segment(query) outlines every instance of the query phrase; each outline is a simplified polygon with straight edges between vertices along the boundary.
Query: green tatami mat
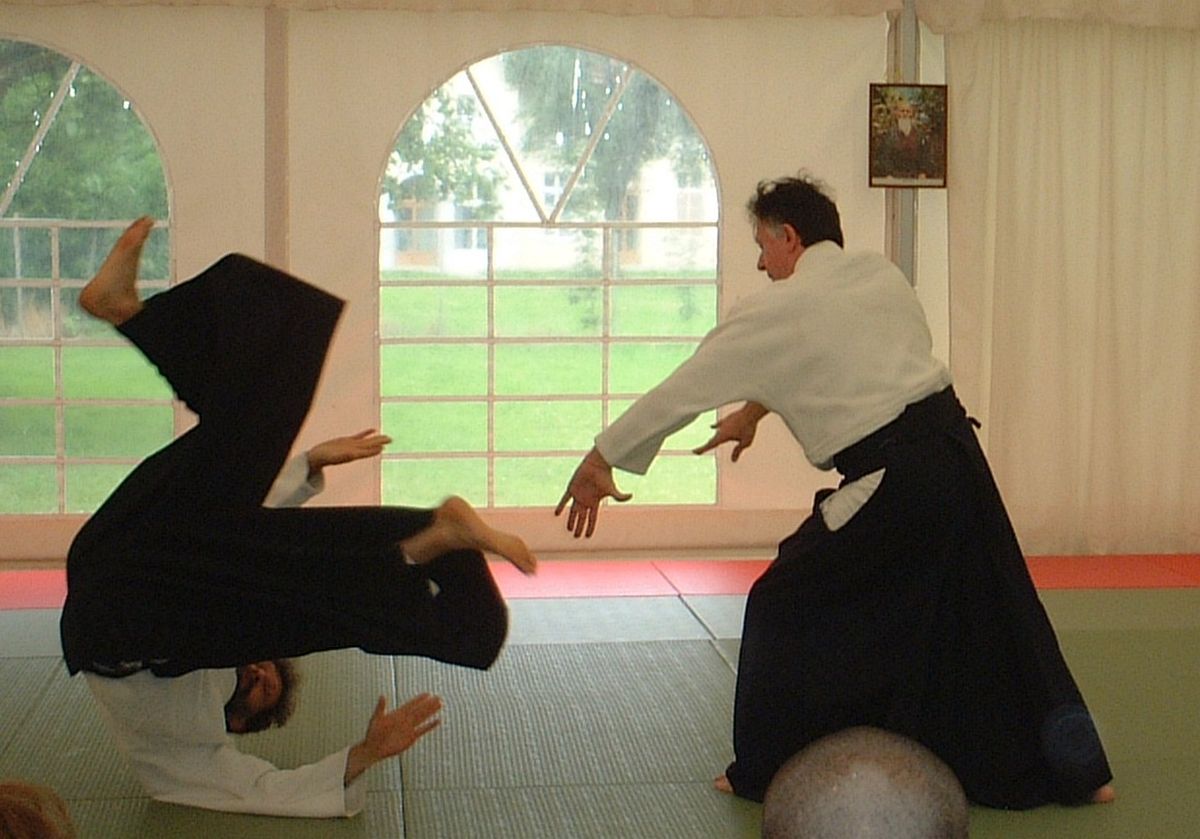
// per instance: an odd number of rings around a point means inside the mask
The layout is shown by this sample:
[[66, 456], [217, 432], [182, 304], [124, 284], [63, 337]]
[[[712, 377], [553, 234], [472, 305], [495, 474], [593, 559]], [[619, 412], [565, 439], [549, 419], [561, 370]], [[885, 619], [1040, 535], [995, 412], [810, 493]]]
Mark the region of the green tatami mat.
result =
[[678, 597], [605, 597], [600, 598], [543, 599], [509, 600], [510, 624], [508, 644], [541, 644], [708, 639], [709, 632]]
[[[316, 761], [362, 739], [379, 695], [386, 696], [390, 709], [398, 704], [393, 661], [390, 657], [369, 655], [357, 650], [342, 650], [311, 655], [296, 660], [300, 676], [295, 712], [286, 726], [238, 738], [239, 748], [262, 757], [281, 767], [290, 767]], [[398, 761], [387, 761], [374, 767], [367, 777], [371, 790], [398, 790], [400, 786], [400, 769]]]
[[54, 677], [56, 669], [65, 671], [61, 660], [46, 658], [0, 658], [0, 777], [13, 772], [5, 758], [8, 748], [29, 717], [40, 704]]
[[716, 649], [729, 666], [736, 672], [737, 670], [740, 652], [740, 639], [719, 638], [713, 642]]
[[633, 786], [539, 787], [508, 789], [438, 790], [416, 792], [406, 797], [410, 839], [594, 839], [757, 839], [760, 834], [760, 806], [714, 791], [707, 782], [686, 785], [644, 784]]
[[1169, 628], [1200, 628], [1200, 588], [1187, 589], [1063, 590], [1043, 591], [1039, 594], [1054, 625], [1059, 631], [1080, 629], [1123, 630]]
[[1007, 812], [974, 807], [971, 811], [970, 839], [1196, 839], [1200, 834], [1200, 808], [1196, 800], [1197, 792], [1194, 768], [1182, 769], [1175, 767], [1120, 773], [1116, 779], [1117, 800], [1111, 804], [1076, 807], [1047, 806], [1024, 812]]
[[395, 792], [370, 793], [365, 811], [354, 819], [301, 819], [229, 814], [156, 802], [146, 798], [86, 800], [73, 800], [68, 802], [81, 839], [344, 839], [402, 839], [404, 832], [399, 793]]
[[[0, 775], [14, 776], [51, 786], [66, 799], [125, 798], [142, 796], [142, 789], [121, 755], [117, 753], [82, 676], [69, 677], [61, 658], [37, 659], [51, 668], [47, 686], [0, 754]], [[0, 673], [4, 673], [14, 660], [0, 660]]]
[[[751, 839], [759, 831], [760, 807], [713, 791], [710, 783], [729, 761], [736, 638], [725, 637], [743, 604], [732, 599], [690, 597], [524, 601], [513, 611], [514, 635], [491, 672], [479, 672], [420, 659], [375, 657], [352, 651], [314, 655], [301, 661], [302, 679], [297, 715], [286, 729], [245, 739], [244, 746], [284, 765], [314, 759], [359, 738], [379, 692], [394, 703], [426, 690], [444, 696], [443, 725], [399, 760], [371, 770], [367, 811], [351, 820], [299, 820], [213, 813], [149, 801], [113, 747], [82, 678], [69, 679], [59, 656], [0, 658], [0, 776], [19, 776], [51, 785], [66, 797], [83, 839], [360, 837], [364, 839], [613, 839]], [[1113, 767], [1117, 801], [1112, 805], [1010, 812], [973, 808], [971, 839], [1198, 839], [1200, 817], [1200, 590], [1048, 591], [1042, 593], [1065, 654], [1095, 717]], [[49, 643], [51, 628], [35, 614], [29, 627], [33, 643]], [[706, 640], [690, 640], [690, 622], [707, 629]]]
[[683, 595], [682, 600], [704, 625], [713, 638], [720, 639], [740, 639], [742, 631], [747, 595]]
[[682, 641], [569, 645], [537, 645], [508, 647], [490, 672], [478, 673], [417, 659], [398, 659], [401, 684], [440, 694], [446, 701], [441, 730], [404, 756], [405, 790], [705, 783], [721, 772], [731, 758], [730, 739], [734, 679], [732, 672], [710, 643]]
[[1117, 799], [1113, 804], [1069, 808], [1049, 806], [1026, 812], [1013, 813], [973, 808], [971, 839], [1194, 839], [1200, 835], [1200, 627], [1184, 629], [1136, 630], [1059, 630], [1062, 648], [1096, 721], [1112, 768]]
[[33, 609], [29, 610], [0, 610], [0, 659], [12, 657], [60, 657], [62, 653], [59, 632], [61, 609]]
[[[1061, 632], [1062, 648], [1090, 708], [1109, 753], [1119, 791], [1123, 774], [1136, 774], [1144, 768], [1164, 767], [1178, 761], [1180, 792], [1200, 793], [1200, 628], [1149, 630], [1129, 632], [1109, 631]], [[1200, 801], [1197, 801], [1197, 832], [1200, 837]]]

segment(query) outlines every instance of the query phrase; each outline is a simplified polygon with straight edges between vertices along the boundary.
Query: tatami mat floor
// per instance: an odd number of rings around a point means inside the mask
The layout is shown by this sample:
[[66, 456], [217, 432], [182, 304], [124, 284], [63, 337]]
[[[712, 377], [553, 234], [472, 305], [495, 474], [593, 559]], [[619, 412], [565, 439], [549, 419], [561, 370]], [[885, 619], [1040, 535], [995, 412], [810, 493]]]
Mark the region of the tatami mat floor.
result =
[[[521, 597], [511, 600], [511, 641], [492, 671], [481, 674], [420, 659], [373, 657], [351, 650], [305, 658], [301, 705], [287, 729], [248, 737], [246, 747], [284, 765], [315, 759], [358, 737], [379, 692], [395, 700], [427, 689], [445, 697], [444, 726], [391, 766], [372, 769], [368, 809], [354, 820], [308, 821], [211, 813], [149, 801], [112, 747], [81, 680], [68, 678], [59, 658], [56, 608], [11, 608], [0, 611], [0, 776], [14, 775], [52, 785], [65, 796], [84, 839], [155, 837], [346, 837], [438, 839], [566, 837], [570, 839], [722, 839], [758, 836], [760, 807], [713, 791], [709, 784], [730, 758], [729, 736], [737, 648], [744, 594], [681, 593], [677, 584], [670, 593], [592, 597]], [[1118, 802], [1105, 807], [1046, 807], [1024, 814], [972, 809], [972, 838], [1183, 839], [1200, 835], [1200, 589], [1181, 587], [1044, 590], [1043, 598], [1104, 737], [1116, 776]]]

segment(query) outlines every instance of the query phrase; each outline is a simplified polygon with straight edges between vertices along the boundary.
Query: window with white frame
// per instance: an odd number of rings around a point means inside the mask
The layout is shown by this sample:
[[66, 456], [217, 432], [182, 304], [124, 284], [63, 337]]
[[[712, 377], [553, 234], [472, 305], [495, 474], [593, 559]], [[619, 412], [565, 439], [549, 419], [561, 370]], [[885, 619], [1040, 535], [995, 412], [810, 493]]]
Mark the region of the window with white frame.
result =
[[[78, 307], [78, 295], [128, 221], [144, 214], [167, 218], [167, 186], [155, 143], [128, 100], [101, 77], [70, 58], [35, 44], [0, 38], [0, 324], [0, 515], [92, 512], [139, 459], [173, 438], [176, 422], [169, 388], [150, 364], [109, 326], [86, 317]], [[156, 227], [147, 244], [142, 262], [143, 294], [166, 288], [169, 276], [168, 230]]]
[[[703, 138], [676, 99], [644, 71], [617, 58], [566, 46], [540, 46], [494, 55], [463, 70], [437, 89], [403, 124], [381, 184], [379, 334], [381, 429], [393, 438], [381, 468], [384, 503], [431, 504], [454, 492], [482, 507], [552, 506], [595, 434], [684, 360], [715, 322], [718, 304], [718, 201], [712, 164]], [[716, 458], [689, 452], [707, 438], [713, 417], [706, 415], [669, 440], [647, 476], [622, 478], [639, 503], [713, 504], [717, 501]], [[424, 237], [435, 244], [429, 258], [417, 261], [388, 244]], [[405, 208], [429, 207], [425, 216]]]

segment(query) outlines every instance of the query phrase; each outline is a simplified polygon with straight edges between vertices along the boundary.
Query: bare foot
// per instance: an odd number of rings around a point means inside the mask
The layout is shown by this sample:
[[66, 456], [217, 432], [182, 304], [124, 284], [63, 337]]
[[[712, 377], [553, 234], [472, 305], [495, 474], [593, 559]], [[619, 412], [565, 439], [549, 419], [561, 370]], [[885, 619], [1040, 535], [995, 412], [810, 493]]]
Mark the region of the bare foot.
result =
[[97, 273], [81, 291], [79, 299], [81, 307], [91, 315], [114, 325], [119, 325], [140, 311], [142, 306], [136, 287], [139, 260], [143, 246], [155, 222], [151, 217], [142, 217], [130, 225], [122, 234], [114, 245]]
[[536, 571], [537, 560], [522, 539], [514, 535], [493, 529], [485, 523], [465, 500], [452, 495], [436, 510], [433, 525], [400, 543], [410, 561], [419, 564], [426, 563], [445, 553], [455, 550], [471, 549], [496, 554], [509, 561], [526, 575]]
[[1114, 787], [1110, 784], [1106, 784], [1095, 791], [1092, 796], [1091, 803], [1100, 804], [1110, 803], [1115, 800], [1116, 795]]
[[726, 775], [721, 775], [713, 780], [713, 786], [717, 791], [728, 794], [733, 794], [733, 789]]

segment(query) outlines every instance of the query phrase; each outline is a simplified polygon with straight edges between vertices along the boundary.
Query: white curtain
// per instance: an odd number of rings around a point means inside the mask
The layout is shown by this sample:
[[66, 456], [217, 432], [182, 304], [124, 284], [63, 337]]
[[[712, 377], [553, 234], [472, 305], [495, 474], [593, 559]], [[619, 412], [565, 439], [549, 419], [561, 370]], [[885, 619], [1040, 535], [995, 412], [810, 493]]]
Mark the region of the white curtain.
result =
[[942, 34], [973, 29], [985, 22], [1029, 19], [1100, 22], [1153, 27], [1200, 28], [1200, 0], [916, 0], [917, 13], [923, 22], [935, 32]]
[[983, 421], [982, 436], [1026, 551], [1045, 554], [1195, 552], [1200, 546], [1200, 456], [1194, 419], [1200, 416], [1200, 52], [1200, 31], [1138, 27], [1102, 23], [1022, 20], [990, 24], [945, 36], [951, 131], [949, 165], [951, 353], [958, 390], [969, 410]]

